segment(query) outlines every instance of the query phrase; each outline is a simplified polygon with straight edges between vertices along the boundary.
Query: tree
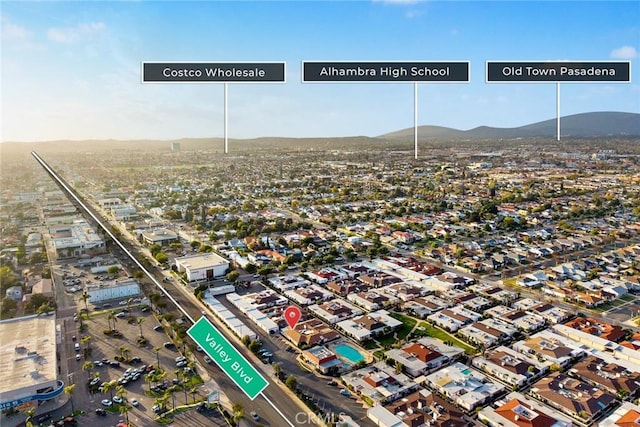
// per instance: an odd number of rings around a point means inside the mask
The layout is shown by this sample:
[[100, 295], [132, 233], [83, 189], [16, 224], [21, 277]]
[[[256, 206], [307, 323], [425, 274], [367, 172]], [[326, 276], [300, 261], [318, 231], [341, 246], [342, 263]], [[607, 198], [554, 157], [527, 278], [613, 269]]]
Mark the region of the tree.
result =
[[144, 338], [143, 334], [142, 325], [144, 322], [145, 320], [146, 319], [141, 317], [136, 319], [136, 323], [138, 324], [140, 331], [140, 338]]
[[69, 395], [71, 404], [72, 413], [75, 412], [74, 408], [73, 397], [74, 396], [72, 396], [75, 390], [76, 384], [71, 384], [65, 387], [64, 388], [64, 393], [68, 395]]
[[165, 264], [167, 263], [169, 259], [165, 252], [160, 252], [155, 255], [155, 257], [156, 261], [161, 264]]
[[13, 272], [10, 267], [4, 266], [0, 268], [0, 289], [3, 295], [5, 294], [7, 289], [18, 284], [18, 278]]
[[25, 423], [25, 427], [34, 427], [34, 425], [32, 421], [33, 416], [35, 413], [37, 409], [36, 407], [32, 407], [25, 411], [26, 418]]
[[82, 366], [82, 370], [87, 371], [88, 377], [92, 376], [91, 375], [91, 370], [94, 369], [95, 366], [93, 362], [91, 361], [85, 361]]
[[149, 247], [149, 250], [152, 256], [154, 257], [163, 250], [161, 246], [157, 244], [154, 244]]
[[125, 419], [128, 426], [129, 424], [128, 413], [132, 408], [132, 406], [128, 404], [128, 400], [124, 400], [122, 404], [119, 406], [119, 410], [120, 414], [125, 416]]
[[240, 273], [236, 270], [234, 270], [227, 273], [226, 277], [228, 281], [232, 282], [236, 282], [238, 279], [240, 275]]
[[83, 301], [85, 305], [86, 312], [88, 313], [88, 302], [89, 296], [87, 292], [85, 290], [82, 294], [81, 298]]
[[130, 354], [130, 349], [127, 348], [129, 347], [124, 346], [120, 346], [119, 349], [121, 357], [126, 360], [128, 355]]
[[248, 348], [251, 352], [255, 353], [260, 349], [262, 344], [261, 343], [259, 340], [255, 339], [250, 342]]
[[107, 273], [111, 275], [116, 275], [119, 273], [120, 269], [120, 267], [116, 265], [113, 265], [109, 267], [108, 266]]
[[100, 389], [101, 393], [105, 393], [109, 392], [110, 396], [110, 399], [114, 398], [113, 397], [113, 389], [114, 391], [117, 385], [117, 381], [116, 380], [112, 380], [103, 384]]
[[196, 387], [191, 387], [191, 390], [190, 388], [189, 392], [192, 396], [194, 405], [196, 402], [196, 396], [198, 395], [198, 391]]
[[157, 367], [160, 368], [160, 366], [159, 353], [161, 349], [160, 347], [155, 347], [154, 350], [156, 354], [157, 360]]
[[0, 302], [0, 319], [6, 319], [15, 316], [16, 311], [18, 306], [16, 301], [6, 295]]
[[280, 379], [280, 377], [282, 373], [282, 369], [279, 363], [278, 362], [274, 362], [272, 365], [276, 378]]
[[234, 403], [232, 407], [233, 420], [237, 423], [240, 419], [244, 417], [244, 409], [241, 403]]
[[172, 404], [172, 409], [175, 409], [176, 406], [175, 401], [175, 395], [174, 393], [178, 391], [181, 388], [177, 385], [173, 385], [168, 388], [167, 387], [166, 393], [167, 393], [171, 396]]
[[285, 381], [285, 385], [291, 390], [295, 392], [296, 391], [297, 391], [298, 384], [297, 379], [295, 376], [290, 374], [291, 375], [288, 375]]
[[24, 308], [25, 312], [32, 313], [38, 313], [38, 311], [43, 312], [52, 311], [55, 307], [55, 301], [52, 299], [41, 294], [32, 294], [31, 298]]

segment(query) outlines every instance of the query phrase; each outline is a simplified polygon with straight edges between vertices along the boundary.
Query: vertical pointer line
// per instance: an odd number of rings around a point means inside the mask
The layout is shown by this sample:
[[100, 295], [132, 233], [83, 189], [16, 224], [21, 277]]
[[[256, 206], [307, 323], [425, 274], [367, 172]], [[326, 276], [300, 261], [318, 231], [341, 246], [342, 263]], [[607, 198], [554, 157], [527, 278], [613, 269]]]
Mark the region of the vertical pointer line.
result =
[[418, 83], [417, 80], [414, 84], [414, 159], [418, 160]]
[[556, 109], [557, 121], [556, 125], [557, 141], [560, 141], [560, 88], [560, 81], [556, 82]]
[[224, 153], [228, 155], [228, 83], [225, 82], [224, 85]]
[[264, 392], [260, 392], [261, 395], [274, 409], [286, 422], [290, 427], [295, 427], [295, 425], [289, 421], [286, 417], [276, 405], [268, 398]]

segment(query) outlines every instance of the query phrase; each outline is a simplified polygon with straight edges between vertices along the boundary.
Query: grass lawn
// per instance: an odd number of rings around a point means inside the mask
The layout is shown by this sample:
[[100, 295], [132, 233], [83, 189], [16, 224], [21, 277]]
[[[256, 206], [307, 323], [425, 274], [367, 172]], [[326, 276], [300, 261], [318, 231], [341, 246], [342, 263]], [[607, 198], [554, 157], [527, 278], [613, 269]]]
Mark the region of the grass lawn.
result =
[[620, 299], [626, 302], [632, 301], [636, 299], [636, 296], [634, 295], [623, 295]]
[[421, 322], [415, 333], [420, 335], [433, 337], [441, 340], [445, 342], [451, 342], [455, 345], [463, 349], [468, 355], [472, 355], [476, 353], [477, 349], [454, 336], [439, 328], [433, 326], [426, 322]]
[[381, 344], [385, 345], [387, 340], [388, 342], [388, 338], [391, 337], [391, 344], [396, 341], [401, 340], [406, 338], [413, 328], [417, 323], [417, 320], [408, 316], [402, 314], [396, 313], [392, 313], [391, 316], [400, 321], [404, 324], [396, 331], [396, 340], [391, 335], [388, 337], [385, 337], [379, 340]]

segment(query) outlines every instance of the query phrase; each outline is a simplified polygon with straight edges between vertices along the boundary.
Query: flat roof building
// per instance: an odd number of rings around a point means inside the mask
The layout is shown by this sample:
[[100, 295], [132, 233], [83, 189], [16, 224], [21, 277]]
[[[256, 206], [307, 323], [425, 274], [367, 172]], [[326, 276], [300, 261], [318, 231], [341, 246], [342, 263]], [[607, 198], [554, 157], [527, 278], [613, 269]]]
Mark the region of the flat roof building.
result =
[[215, 253], [203, 253], [205, 254], [192, 255], [174, 259], [179, 273], [186, 273], [188, 282], [203, 280], [211, 280], [225, 275], [230, 265], [229, 261]]
[[42, 401], [52, 399], [63, 392], [64, 383], [57, 378], [58, 373], [56, 351], [57, 342], [61, 340], [61, 336], [57, 336], [55, 321], [55, 316], [46, 316], [40, 315], [9, 319], [0, 322], [0, 370], [2, 377], [0, 384], [0, 409], [2, 410], [36, 401]]

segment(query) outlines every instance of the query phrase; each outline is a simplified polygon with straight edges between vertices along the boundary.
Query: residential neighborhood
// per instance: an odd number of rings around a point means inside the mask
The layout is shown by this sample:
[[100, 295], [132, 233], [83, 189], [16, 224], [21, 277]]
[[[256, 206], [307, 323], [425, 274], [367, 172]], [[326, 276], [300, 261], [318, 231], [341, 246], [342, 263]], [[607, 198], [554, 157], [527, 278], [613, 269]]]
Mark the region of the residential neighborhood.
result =
[[[109, 166], [97, 167], [99, 159], [78, 152], [75, 159], [46, 152], [46, 160], [63, 176], [87, 205], [109, 224], [106, 229], [91, 218], [32, 161], [22, 157], [23, 169], [2, 177], [2, 320], [57, 311], [59, 317], [91, 318], [93, 312], [114, 310], [108, 326], [128, 317], [110, 307], [141, 304], [161, 321], [171, 312], [171, 329], [186, 331], [190, 322], [166, 296], [154, 297], [161, 285], [179, 301], [188, 300], [193, 312], [222, 327], [273, 384], [319, 418], [340, 412], [350, 416], [346, 425], [419, 426], [523, 425], [522, 420], [539, 425], [620, 425], [615, 421], [640, 410], [640, 331], [638, 327], [640, 280], [640, 166], [637, 155], [622, 153], [599, 161], [588, 143], [575, 142], [571, 152], [552, 147], [542, 155], [526, 145], [496, 153], [475, 150], [454, 157], [434, 153], [417, 162], [393, 152], [372, 152], [366, 155], [325, 152], [240, 154], [203, 163], [195, 151], [162, 151], [141, 157], [112, 153]], [[181, 337], [179, 344], [193, 349], [195, 368], [222, 382], [224, 374], [195, 350], [197, 344]], [[300, 309], [301, 319], [289, 325], [284, 313], [288, 306]]]

